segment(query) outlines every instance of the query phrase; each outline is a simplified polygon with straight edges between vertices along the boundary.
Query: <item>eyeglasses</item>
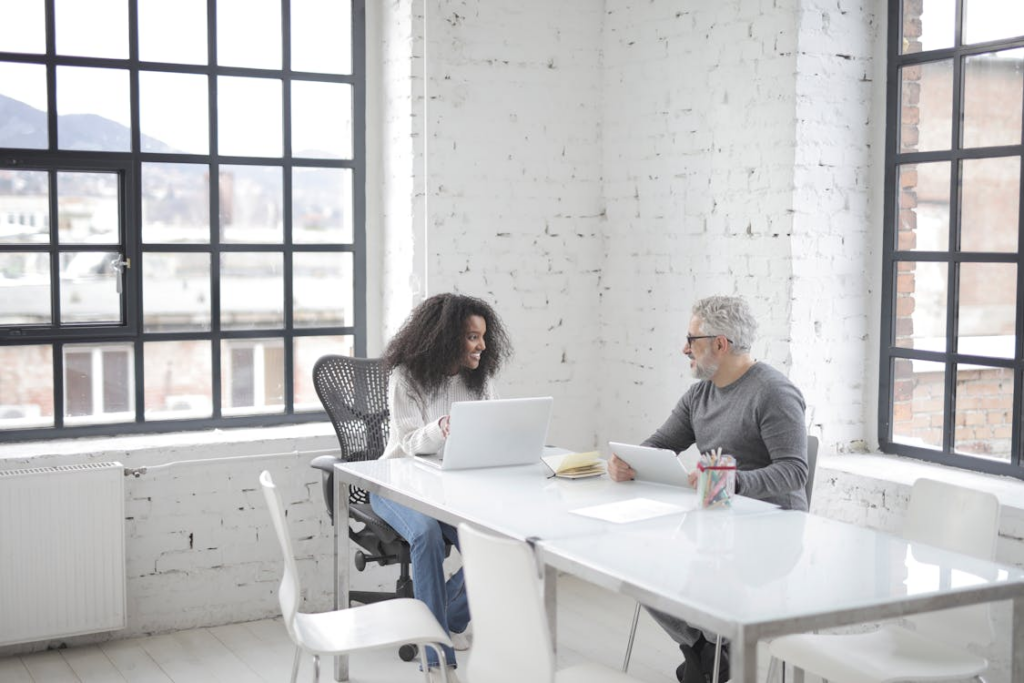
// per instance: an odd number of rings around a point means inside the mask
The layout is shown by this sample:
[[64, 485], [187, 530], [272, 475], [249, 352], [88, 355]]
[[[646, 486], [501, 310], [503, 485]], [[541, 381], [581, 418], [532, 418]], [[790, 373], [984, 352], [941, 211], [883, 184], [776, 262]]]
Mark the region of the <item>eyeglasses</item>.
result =
[[[704, 335], [694, 336], [686, 335], [687, 346], [692, 346], [694, 341], [701, 339], [713, 339], [723, 335]], [[733, 345], [732, 339], [731, 340], [726, 337], [726, 341]]]

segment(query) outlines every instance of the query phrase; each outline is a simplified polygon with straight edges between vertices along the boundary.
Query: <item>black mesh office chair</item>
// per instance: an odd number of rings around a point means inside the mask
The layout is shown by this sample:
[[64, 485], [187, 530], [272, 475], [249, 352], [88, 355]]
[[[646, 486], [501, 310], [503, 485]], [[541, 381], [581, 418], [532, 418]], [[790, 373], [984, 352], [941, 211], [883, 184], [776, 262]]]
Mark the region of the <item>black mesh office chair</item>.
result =
[[[389, 436], [388, 377], [381, 359], [365, 359], [328, 355], [319, 359], [312, 370], [315, 389], [336, 431], [341, 449], [340, 458], [321, 456], [314, 459], [310, 465], [321, 470], [324, 499], [333, 524], [333, 465], [340, 461], [348, 462], [378, 459], [383, 453]], [[355, 567], [362, 572], [370, 561], [382, 566], [400, 564], [400, 573], [394, 592], [350, 591], [350, 602], [366, 604], [397, 597], [413, 597], [413, 586], [410, 574], [410, 553], [408, 544], [392, 527], [374, 513], [370, 506], [367, 492], [353, 487], [350, 492], [349, 517], [358, 530], [349, 525], [349, 538], [362, 549], [355, 553]], [[409, 661], [417, 655], [415, 645], [405, 645], [400, 650], [401, 659]]]

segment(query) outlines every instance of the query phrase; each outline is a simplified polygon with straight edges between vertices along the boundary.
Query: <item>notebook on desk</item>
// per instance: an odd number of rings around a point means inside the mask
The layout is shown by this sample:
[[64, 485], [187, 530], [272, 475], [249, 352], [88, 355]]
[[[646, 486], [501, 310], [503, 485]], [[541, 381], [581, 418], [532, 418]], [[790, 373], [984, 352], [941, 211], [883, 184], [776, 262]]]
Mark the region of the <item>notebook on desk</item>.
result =
[[419, 462], [445, 470], [455, 470], [532, 464], [539, 461], [543, 453], [553, 402], [553, 397], [529, 398], [458, 402], [453, 403], [450, 412], [450, 433], [441, 453], [436, 456], [418, 457]]

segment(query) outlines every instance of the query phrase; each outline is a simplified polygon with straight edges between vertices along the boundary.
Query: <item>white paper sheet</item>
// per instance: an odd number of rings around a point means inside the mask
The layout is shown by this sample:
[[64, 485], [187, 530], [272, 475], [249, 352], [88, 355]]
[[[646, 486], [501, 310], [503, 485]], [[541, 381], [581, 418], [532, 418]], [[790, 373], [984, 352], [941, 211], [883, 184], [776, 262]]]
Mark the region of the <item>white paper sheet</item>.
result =
[[573, 513], [596, 518], [615, 523], [625, 523], [638, 521], [680, 512], [685, 512], [687, 508], [672, 504], [644, 498], [635, 498], [629, 500], [603, 504], [571, 510]]

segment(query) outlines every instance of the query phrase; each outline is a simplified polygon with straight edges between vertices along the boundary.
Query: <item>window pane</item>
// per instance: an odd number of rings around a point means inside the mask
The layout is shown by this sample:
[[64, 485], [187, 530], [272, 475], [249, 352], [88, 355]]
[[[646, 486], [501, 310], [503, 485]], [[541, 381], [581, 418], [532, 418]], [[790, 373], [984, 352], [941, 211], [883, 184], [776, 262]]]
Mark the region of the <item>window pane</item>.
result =
[[1011, 157], [969, 160], [962, 161], [961, 192], [961, 251], [1000, 252], [1016, 252], [1018, 247], [1018, 224], [1020, 165], [1020, 157]]
[[284, 298], [283, 255], [270, 253], [226, 253], [221, 256], [220, 286], [221, 290], [221, 326], [226, 329], [281, 328], [284, 321]]
[[119, 185], [117, 173], [89, 173], [59, 172], [57, 176], [58, 208], [58, 239], [61, 244], [118, 244], [120, 237], [119, 214]]
[[279, 339], [222, 340], [221, 352], [222, 356], [221, 369], [222, 392], [224, 403], [222, 410], [224, 415], [235, 415], [284, 412], [283, 362], [283, 340]]
[[0, 16], [4, 17], [0, 25], [0, 52], [14, 52], [42, 54], [46, 52], [45, 38], [45, 21], [44, 0], [0, 0]]
[[966, 57], [964, 64], [963, 147], [967, 148], [1021, 144], [1021, 129], [1022, 85], [1024, 81], [1024, 49], [1016, 49]]
[[351, 169], [294, 168], [292, 175], [292, 208], [293, 212], [292, 241], [296, 244], [335, 243], [353, 243], [353, 213], [352, 190], [353, 177]]
[[134, 387], [133, 348], [131, 344], [119, 344], [89, 345], [69, 345], [64, 347], [65, 417], [68, 424], [75, 425], [129, 421], [133, 420]]
[[899, 194], [897, 236], [897, 250], [948, 251], [949, 246], [950, 178], [950, 162], [900, 165], [898, 169]]
[[965, 263], [960, 265], [958, 328], [958, 351], [964, 354], [1006, 358], [1014, 358], [1016, 299], [1016, 265], [992, 263]]
[[142, 193], [142, 239], [146, 244], [167, 243], [183, 243], [204, 244], [210, 241], [210, 196], [209, 166], [201, 164], [143, 163], [141, 177]]
[[956, 379], [956, 399], [954, 434], [954, 450], [959, 453], [991, 458], [1009, 462], [1011, 446], [1013, 387], [1013, 371], [1009, 369], [985, 367], [973, 365], [958, 365]]
[[301, 81], [293, 81], [292, 86], [292, 153], [293, 157], [318, 158], [352, 158], [352, 89], [350, 85]]
[[207, 46], [207, 0], [138, 0], [139, 52], [141, 61], [168, 62], [182, 64], [204, 64], [208, 63]]
[[53, 426], [54, 407], [53, 402], [53, 370], [52, 347], [48, 345], [31, 345], [27, 346], [0, 346], [0, 383], [3, 393], [0, 405], [0, 429], [11, 429]]
[[952, 99], [952, 60], [944, 60], [900, 68], [901, 90], [900, 132], [900, 152], [950, 150], [951, 141]]
[[894, 343], [897, 347], [936, 351], [946, 351], [946, 312], [948, 279], [947, 264], [932, 262], [898, 262], [897, 267], [897, 277], [894, 331]]
[[0, 120], [4, 120], [4, 125], [0, 126], [0, 147], [27, 149], [47, 149], [49, 140], [46, 116], [48, 111], [47, 96], [46, 69], [43, 65], [0, 62]]
[[219, 77], [218, 82], [218, 145], [220, 154], [231, 156], [281, 157], [283, 148], [282, 99], [282, 84], [281, 80], [233, 77]]
[[66, 350], [64, 356], [65, 416], [75, 416], [90, 415], [94, 412], [93, 403], [93, 376], [92, 359], [93, 355], [90, 350], [78, 351]]
[[60, 254], [60, 283], [61, 323], [121, 323], [121, 295], [118, 289], [119, 272], [110, 265], [121, 257], [117, 252], [90, 252], [66, 252]]
[[895, 359], [893, 367], [892, 422], [893, 442], [926, 448], [940, 449], [942, 445], [944, 410], [943, 404], [945, 369], [942, 363], [902, 359]]
[[309, 411], [322, 410], [322, 406], [316, 393], [312, 379], [312, 369], [317, 360], [324, 355], [332, 354], [354, 356], [354, 338], [350, 336], [318, 336], [316, 337], [295, 337], [293, 344], [294, 407], [296, 411]]
[[128, 59], [128, 3], [123, 0], [55, 0], [56, 49], [58, 54], [93, 57]]
[[1024, 35], [1024, 5], [1018, 2], [1006, 2], [1006, 0], [965, 0], [964, 40], [964, 44], [974, 44]]
[[207, 418], [212, 416], [212, 363], [211, 342], [204, 340], [190, 341], [149, 342], [144, 345], [145, 400], [145, 420], [157, 420]]
[[337, 74], [351, 74], [351, 3], [343, 0], [291, 0], [291, 67], [293, 71], [304, 71]]
[[49, 200], [48, 173], [44, 171], [30, 171], [0, 170], [0, 244], [12, 244], [49, 243]]
[[211, 328], [210, 254], [201, 253], [145, 253], [143, 259], [143, 319], [145, 332], [205, 331]]
[[353, 261], [351, 252], [339, 253], [294, 253], [293, 258], [293, 323], [295, 327], [334, 326], [345, 326], [354, 324], [352, 273]]
[[140, 114], [141, 146], [143, 152], [168, 153], [206, 154], [209, 150], [209, 106], [207, 77], [203, 75], [148, 72], [141, 72], [139, 76], [140, 82]]
[[51, 303], [50, 259], [47, 253], [24, 252], [18, 253], [0, 253], [0, 325], [46, 325], [52, 322]]
[[902, 52], [906, 54], [952, 47], [954, 43], [955, 0], [903, 0]]
[[131, 150], [129, 79], [128, 71], [124, 70], [59, 66], [57, 73], [58, 147], [64, 150], [80, 150], [126, 152]]
[[220, 65], [272, 69], [280, 69], [282, 64], [281, 0], [217, 0], [217, 60]]
[[102, 352], [103, 370], [103, 400], [104, 412], [123, 412], [128, 410], [130, 405], [130, 397], [128, 391], [128, 385], [129, 369], [128, 362], [130, 355], [126, 350], [107, 349]]
[[265, 243], [282, 244], [284, 231], [283, 186], [283, 169], [279, 167], [236, 165], [222, 165], [220, 169], [220, 227], [221, 241], [225, 243]]

